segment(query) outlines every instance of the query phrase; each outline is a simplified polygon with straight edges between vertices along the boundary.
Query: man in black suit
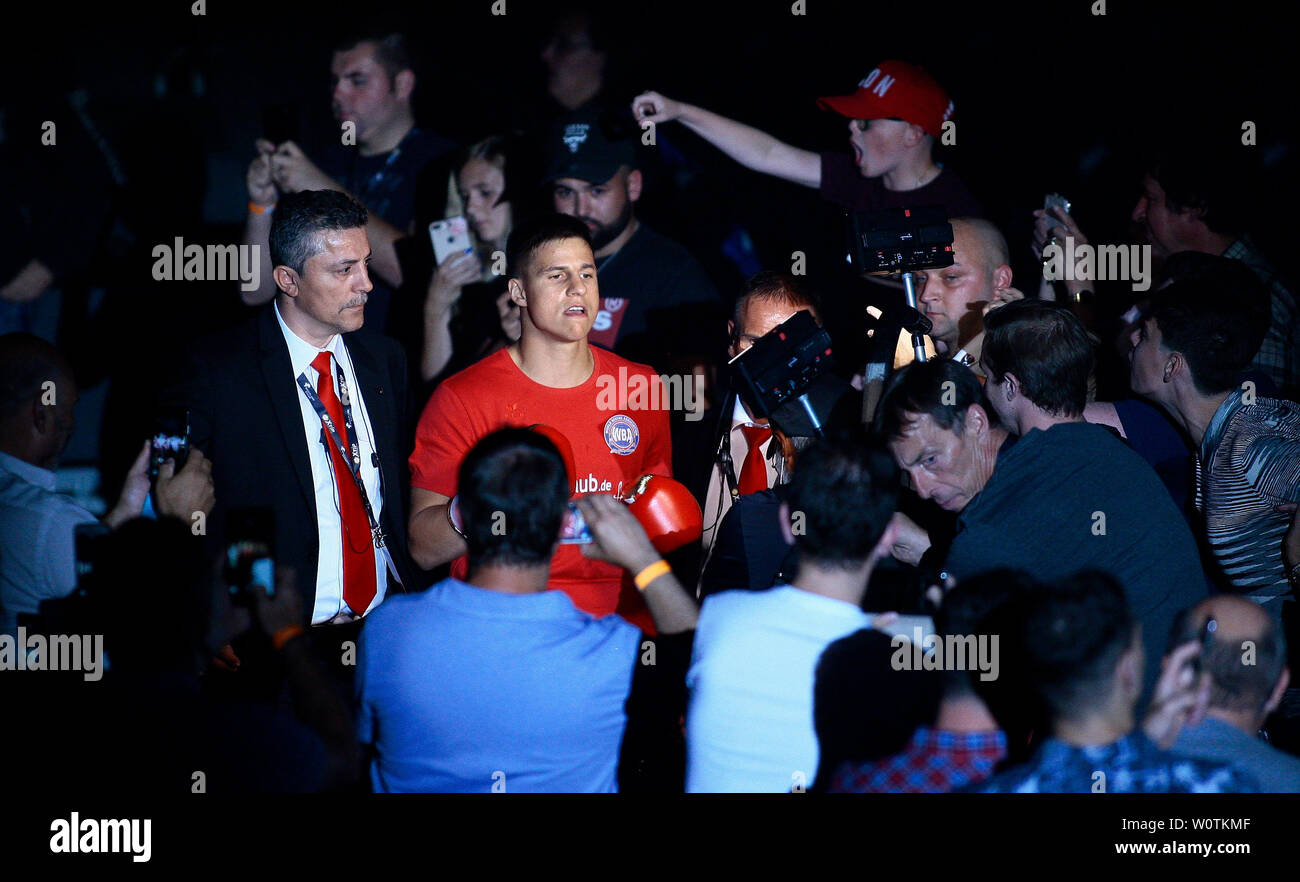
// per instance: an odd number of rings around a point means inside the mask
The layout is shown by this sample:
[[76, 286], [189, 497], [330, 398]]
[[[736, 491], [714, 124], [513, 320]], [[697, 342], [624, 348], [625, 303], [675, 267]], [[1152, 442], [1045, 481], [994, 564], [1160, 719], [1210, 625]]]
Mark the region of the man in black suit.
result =
[[[276, 567], [292, 567], [303, 602], [303, 621], [281, 629], [270, 642], [275, 649], [304, 634], [345, 683], [350, 677], [361, 619], [390, 593], [413, 585], [406, 541], [408, 388], [405, 355], [394, 341], [362, 329], [366, 299], [371, 289], [366, 209], [346, 194], [324, 190], [287, 194], [277, 206], [271, 228], [270, 248], [278, 294], [249, 324], [201, 342], [185, 380], [166, 397], [190, 410], [192, 444], [209, 453], [218, 500], [208, 531], [212, 550], [226, 547], [229, 514], [235, 509], [269, 508], [274, 517]], [[269, 658], [264, 646], [226, 647], [218, 658], [237, 669], [243, 660]]]

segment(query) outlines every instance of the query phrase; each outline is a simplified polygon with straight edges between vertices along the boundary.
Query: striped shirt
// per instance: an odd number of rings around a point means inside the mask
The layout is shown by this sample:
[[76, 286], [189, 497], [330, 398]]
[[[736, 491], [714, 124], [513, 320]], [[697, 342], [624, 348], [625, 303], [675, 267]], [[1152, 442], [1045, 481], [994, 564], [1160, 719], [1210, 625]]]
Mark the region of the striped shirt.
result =
[[1202, 439], [1196, 462], [1196, 507], [1204, 516], [1207, 539], [1220, 568], [1236, 590], [1261, 603], [1290, 593], [1280, 549], [1291, 517], [1273, 510], [1276, 504], [1300, 501], [1300, 405], [1283, 399], [1257, 398], [1246, 405], [1246, 390], [1236, 388], [1217, 409]]
[[1294, 295], [1282, 282], [1276, 271], [1258, 251], [1246, 236], [1235, 242], [1223, 252], [1223, 257], [1241, 260], [1261, 279], [1270, 292], [1272, 317], [1269, 328], [1252, 364], [1269, 375], [1285, 393], [1293, 394], [1300, 389], [1300, 315]]

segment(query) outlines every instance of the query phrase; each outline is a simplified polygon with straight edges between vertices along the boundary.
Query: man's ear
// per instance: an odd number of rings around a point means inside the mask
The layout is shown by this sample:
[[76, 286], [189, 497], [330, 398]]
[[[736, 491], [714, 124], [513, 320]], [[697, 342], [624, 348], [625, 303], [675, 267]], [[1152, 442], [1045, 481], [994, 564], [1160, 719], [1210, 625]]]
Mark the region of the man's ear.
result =
[[512, 278], [508, 280], [508, 290], [511, 301], [522, 308], [526, 308], [527, 304], [525, 292], [521, 282], [518, 278]]
[[972, 404], [968, 406], [965, 416], [965, 431], [978, 435], [988, 431], [991, 423], [982, 406], [976, 404]]
[[273, 278], [278, 288], [289, 297], [296, 297], [299, 292], [298, 277], [296, 273], [288, 267], [280, 264], [273, 269]]
[[994, 269], [992, 275], [993, 286], [995, 293], [1011, 287], [1013, 274], [1010, 266], [1006, 264], [1001, 264]]
[[400, 71], [394, 78], [393, 81], [394, 92], [399, 100], [408, 100], [413, 92], [416, 79], [414, 72], [409, 69]]
[[1002, 384], [1004, 387], [1004, 394], [1008, 402], [1012, 402], [1018, 393], [1019, 395], [1019, 384], [1018, 379], [1013, 373], [1009, 372], [1003, 376]]
[[728, 354], [729, 358], [734, 358], [738, 350], [736, 336], [736, 327], [733, 319], [728, 319], [727, 323], [728, 339]]
[[1162, 374], [1162, 380], [1166, 383], [1171, 383], [1181, 373], [1189, 370], [1186, 360], [1181, 353], [1176, 351], [1170, 353], [1166, 359]]
[[38, 433], [45, 434], [50, 430], [54, 415], [54, 408], [50, 406], [42, 404], [39, 395], [32, 399], [32, 409], [31, 413], [32, 421], [32, 425]]
[[1290, 683], [1290, 674], [1289, 667], [1284, 667], [1276, 685], [1265, 706], [1263, 711], [1266, 716], [1272, 713], [1279, 706], [1283, 696], [1287, 689]]
[[[1120, 658], [1116, 670], [1119, 684], [1126, 698], [1135, 701], [1142, 691], [1144, 667], [1145, 662], [1143, 645], [1139, 633], [1131, 645]], [[1135, 627], [1140, 631], [1140, 624]]]
[[779, 517], [783, 539], [786, 544], [792, 546], [795, 544], [795, 537], [793, 533], [791, 521], [791, 513], [788, 502], [781, 502], [779, 509]]
[[634, 202], [638, 201], [642, 193], [643, 181], [643, 177], [640, 169], [634, 169], [628, 172], [626, 183], [628, 197], [629, 201]]

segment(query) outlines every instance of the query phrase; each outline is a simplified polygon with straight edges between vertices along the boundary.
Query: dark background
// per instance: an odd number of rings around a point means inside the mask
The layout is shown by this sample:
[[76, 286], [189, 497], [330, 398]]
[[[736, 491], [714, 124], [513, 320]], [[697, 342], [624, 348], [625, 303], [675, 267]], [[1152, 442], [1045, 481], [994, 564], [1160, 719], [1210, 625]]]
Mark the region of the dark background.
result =
[[[243, 178], [268, 105], [296, 106], [304, 148], [338, 136], [329, 108], [331, 39], [340, 31], [384, 21], [407, 31], [419, 62], [416, 100], [418, 124], [462, 143], [501, 129], [545, 84], [539, 54], [555, 4], [507, 0], [506, 16], [491, 15], [492, 2], [336, 4], [207, 0], [205, 16], [194, 16], [187, 2], [79, 7], [51, 4], [15, 9], [5, 53], [0, 186], [31, 224], [53, 230], [63, 244], [59, 343], [74, 355], [83, 388], [114, 374], [120, 394], [148, 395], [149, 378], [165, 375], [170, 353], [197, 335], [243, 316], [233, 283], [153, 282], [151, 248], [181, 235], [188, 242], [239, 242], [247, 198]], [[847, 150], [846, 120], [815, 107], [816, 96], [849, 93], [879, 59], [900, 58], [923, 65], [951, 92], [958, 142], [937, 155], [961, 175], [1011, 241], [1017, 288], [1036, 291], [1038, 276], [1029, 248], [1030, 213], [1050, 190], [1065, 193], [1092, 241], [1126, 242], [1145, 149], [1154, 137], [1177, 131], [1239, 140], [1243, 120], [1257, 123], [1257, 150], [1268, 177], [1259, 206], [1255, 237], [1292, 282], [1290, 209], [1295, 200], [1294, 33], [1263, 4], [1107, 2], [1106, 16], [1093, 16], [1089, 0], [1023, 6], [989, 3], [840, 3], [806, 0], [807, 15], [794, 16], [789, 2], [674, 2], [609, 3], [619, 41], [608, 80], [615, 97], [652, 89], [744, 121], [802, 148]], [[678, 125], [665, 125], [658, 137], [685, 157], [684, 165], [649, 157], [650, 183], [641, 216], [694, 251], [726, 296], [733, 297], [744, 275], [721, 255], [720, 242], [737, 225], [748, 231], [764, 267], [789, 269], [791, 251], [807, 252], [813, 279], [843, 250], [840, 215], [812, 191], [747, 171]], [[30, 258], [21, 227], [0, 234], [0, 270]], [[112, 160], [78, 120], [66, 96], [75, 89]], [[850, 318], [861, 311], [852, 294], [824, 290]], [[59, 125], [58, 147], [40, 145], [42, 120]], [[858, 333], [851, 321], [831, 325], [840, 338]], [[92, 459], [95, 447], [80, 443], [68, 455]], [[122, 185], [112, 184], [111, 162], [116, 162]]]

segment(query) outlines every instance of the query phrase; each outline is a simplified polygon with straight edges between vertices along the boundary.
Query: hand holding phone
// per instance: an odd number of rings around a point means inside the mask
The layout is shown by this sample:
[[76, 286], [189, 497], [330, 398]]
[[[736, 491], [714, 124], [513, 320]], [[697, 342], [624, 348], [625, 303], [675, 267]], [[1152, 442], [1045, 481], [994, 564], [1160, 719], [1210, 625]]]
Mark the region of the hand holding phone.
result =
[[466, 219], [462, 216], [458, 215], [446, 219], [432, 222], [428, 228], [434, 252], [436, 265], [441, 265], [450, 256], [457, 254], [468, 254], [474, 252]]
[[190, 445], [190, 415], [188, 409], [167, 408], [160, 412], [155, 421], [154, 430], [150, 440], [151, 446], [149, 475], [152, 482], [157, 479], [160, 466], [168, 459], [174, 460], [176, 470], [183, 468], [187, 459]]
[[224, 581], [235, 605], [249, 605], [252, 601], [251, 586], [258, 585], [265, 588], [269, 596], [274, 596], [275, 587], [274, 538], [274, 513], [268, 506], [232, 509], [227, 522], [227, 543], [223, 571]]

